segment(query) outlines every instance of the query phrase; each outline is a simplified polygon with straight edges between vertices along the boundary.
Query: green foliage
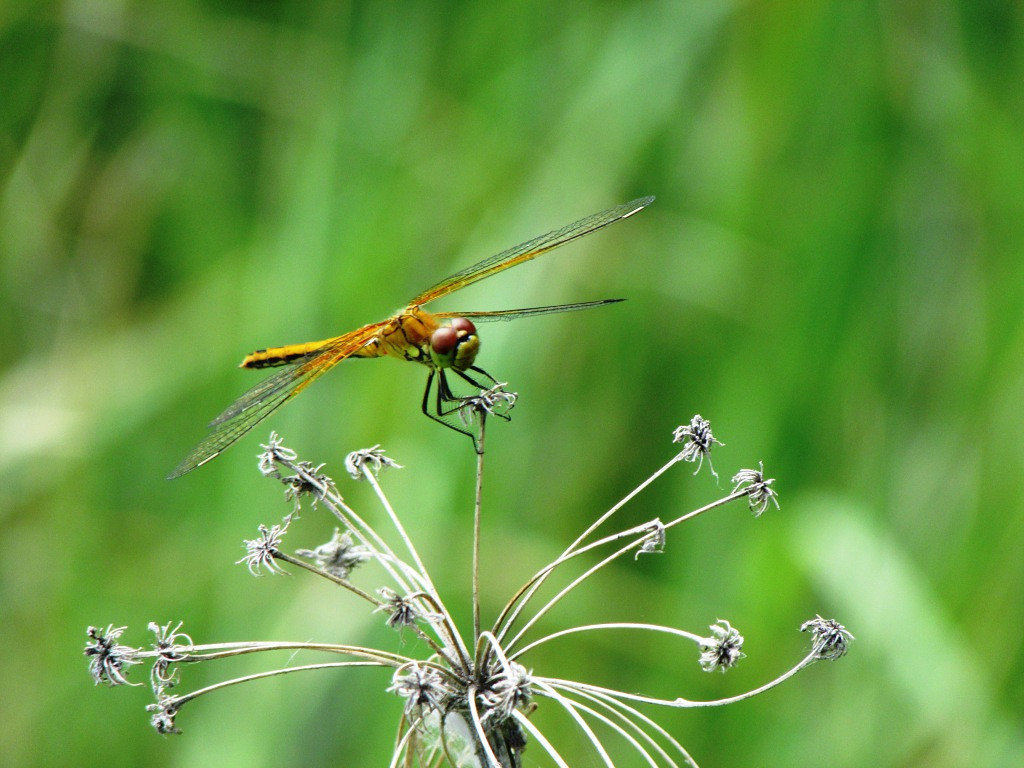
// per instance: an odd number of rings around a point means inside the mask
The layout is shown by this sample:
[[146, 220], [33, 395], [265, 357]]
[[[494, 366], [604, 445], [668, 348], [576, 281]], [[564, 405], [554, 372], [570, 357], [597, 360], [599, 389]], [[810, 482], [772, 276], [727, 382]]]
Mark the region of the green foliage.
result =
[[[146, 692], [93, 690], [80, 652], [87, 625], [128, 624], [142, 637], [146, 622], [180, 620], [196, 640], [356, 638], [382, 629], [335, 593], [282, 577], [253, 581], [237, 560], [241, 540], [287, 511], [276, 490], [256, 475], [257, 444], [273, 429], [340, 479], [345, 452], [381, 442], [408, 469], [390, 480], [395, 503], [416, 510], [422, 552], [452, 586], [466, 585], [469, 567], [445, 548], [469, 537], [473, 460], [469, 442], [418, 414], [424, 371], [392, 361], [351, 362], [330, 373], [217, 461], [170, 485], [163, 480], [216, 414], [260, 375], [233, 367], [252, 348], [328, 337], [380, 318], [447, 273], [575, 218], [648, 193], [659, 200], [637, 217], [448, 299], [440, 309], [497, 309], [624, 296], [628, 302], [588, 312], [484, 326], [480, 363], [521, 395], [512, 424], [490, 428], [484, 536], [512, 538], [525, 560], [521, 573], [491, 572], [482, 591], [496, 600], [673, 452], [670, 431], [698, 411], [714, 422], [721, 476], [763, 459], [783, 505], [757, 521], [725, 515], [700, 521], [667, 543], [685, 555], [629, 562], [580, 617], [617, 605], [696, 631], [722, 616], [744, 631], [748, 659], [726, 677], [608, 655], [598, 641], [579, 642], [594, 682], [664, 694], [721, 697], [782, 670], [805, 644], [796, 627], [814, 613], [839, 617], [859, 639], [842, 664], [817, 666], [771, 694], [723, 711], [686, 712], [665, 722], [703, 765], [911, 765], [1014, 765], [1024, 758], [1023, 568], [1024, 392], [1024, 36], [1014, 3], [529, 3], [504, 11], [486, 4], [217, 4], [79, 1], [5, 4], [0, 9], [0, 431], [0, 509], [5, 547], [0, 583], [5, 635], [0, 751], [8, 765], [373, 765], [388, 754], [401, 702], [362, 672], [264, 682], [262, 690], [210, 698], [181, 720], [184, 736], [163, 740], [147, 727]], [[647, 493], [636, 523], [716, 497], [708, 476], [680, 472]], [[314, 545], [331, 533], [310, 518], [293, 526], [297, 544]], [[365, 489], [341, 488], [357, 508]]]

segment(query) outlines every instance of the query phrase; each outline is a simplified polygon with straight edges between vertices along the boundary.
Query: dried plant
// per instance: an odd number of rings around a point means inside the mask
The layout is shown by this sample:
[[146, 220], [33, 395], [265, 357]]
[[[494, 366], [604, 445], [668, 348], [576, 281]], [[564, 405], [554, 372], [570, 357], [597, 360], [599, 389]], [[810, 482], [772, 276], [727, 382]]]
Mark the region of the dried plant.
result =
[[[812, 634], [811, 650], [789, 670], [760, 687], [735, 696], [709, 701], [655, 698], [559, 677], [555, 671], [530, 669], [529, 653], [538, 646], [571, 634], [613, 631], [635, 633], [630, 649], [640, 649], [646, 633], [666, 633], [694, 646], [694, 659], [703, 670], [725, 672], [743, 658], [743, 635], [726, 620], [718, 619], [705, 634], [653, 624], [621, 621], [573, 626], [542, 635], [538, 625], [569, 594], [621, 557], [663, 552], [668, 532], [694, 517], [743, 499], [757, 517], [778, 501], [772, 479], [765, 479], [762, 467], [737, 471], [733, 490], [722, 498], [667, 522], [657, 519], [598, 537], [597, 530], [664, 473], [680, 462], [703, 463], [716, 443], [708, 422], [698, 415], [674, 432], [674, 442], [683, 444], [682, 450], [584, 530], [558, 557], [543, 566], [519, 588], [486, 629], [482, 624], [479, 591], [483, 444], [487, 414], [505, 416], [516, 400], [512, 392], [489, 390], [465, 401], [463, 416], [479, 430], [472, 540], [473, 613], [471, 634], [459, 629], [378, 478], [383, 469], [400, 467], [377, 446], [348, 455], [344, 466], [353, 478], [369, 482], [383, 510], [386, 522], [371, 523], [348, 506], [320, 465], [302, 461], [273, 433], [258, 461], [261, 474], [281, 482], [294, 509], [278, 524], [259, 527], [259, 536], [246, 542], [246, 556], [240, 561], [254, 574], [300, 569], [330, 581], [384, 615], [387, 625], [421, 640], [423, 645], [395, 640], [399, 651], [325, 642], [261, 642], [197, 643], [177, 625], [150, 623], [155, 639], [148, 649], [120, 644], [125, 627], [89, 628], [85, 651], [95, 683], [127, 685], [130, 666], [151, 662], [150, 684], [156, 701], [148, 707], [153, 727], [162, 734], [179, 733], [176, 716], [189, 701], [226, 687], [268, 677], [336, 667], [370, 666], [391, 669], [387, 690], [405, 700], [390, 766], [476, 766], [480, 768], [520, 767], [523, 750], [532, 743], [561, 768], [581, 761], [565, 757], [529, 717], [542, 702], [561, 708], [577, 726], [602, 764], [615, 765], [604, 740], [618, 737], [649, 766], [697, 765], [685, 748], [643, 710], [651, 706], [679, 708], [722, 706], [763, 693], [816, 661], [842, 657], [852, 636], [840, 623], [817, 616], [800, 627]], [[318, 654], [339, 659], [277, 668], [177, 694], [181, 665], [247, 654], [280, 652]], [[329, 541], [317, 547], [286, 552], [282, 541], [304, 500], [334, 516], [336, 527]], [[389, 583], [361, 588], [362, 565], [372, 561], [379, 564]], [[538, 591], [548, 580], [561, 578], [565, 583], [539, 606]], [[581, 574], [565, 576], [569, 563], [584, 563]], [[424, 651], [418, 656], [404, 651], [413, 646]]]

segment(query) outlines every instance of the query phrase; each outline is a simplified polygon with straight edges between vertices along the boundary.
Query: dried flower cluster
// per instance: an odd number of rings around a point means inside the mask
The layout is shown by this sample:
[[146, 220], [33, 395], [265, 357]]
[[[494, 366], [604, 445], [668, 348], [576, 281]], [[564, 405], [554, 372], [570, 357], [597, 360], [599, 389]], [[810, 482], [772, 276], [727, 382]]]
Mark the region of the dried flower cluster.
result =
[[[334, 667], [373, 666], [390, 669], [388, 691], [405, 700], [391, 765], [466, 765], [481, 768], [516, 768], [528, 743], [545, 752], [558, 767], [573, 764], [531, 721], [530, 715], [543, 701], [561, 708], [580, 729], [600, 763], [613, 766], [607, 747], [592, 726], [601, 723], [652, 766], [697, 765], [681, 744], [637, 707], [648, 705], [680, 708], [718, 706], [762, 693], [817, 660], [836, 659], [845, 654], [852, 636], [840, 623], [816, 616], [800, 628], [812, 634], [812, 649], [794, 667], [759, 688], [730, 698], [707, 701], [655, 698], [563, 678], [527, 667], [526, 656], [538, 646], [565, 635], [613, 630], [634, 633], [629, 648], [639, 650], [644, 633], [667, 633], [694, 646], [694, 660], [706, 671], [725, 671], [744, 658], [742, 634], [722, 618], [710, 626], [710, 636], [665, 626], [630, 621], [572, 626], [538, 637], [538, 622], [596, 573], [622, 557], [664, 552], [668, 531], [703, 513], [744, 498], [756, 517], [778, 502], [772, 479], [765, 479], [762, 467], [737, 471], [730, 494], [665, 523], [658, 519], [598, 537], [595, 531], [657, 478], [679, 462], [703, 463], [716, 444], [708, 421], [698, 415], [675, 431], [673, 438], [683, 449], [586, 529], [555, 560], [544, 565], [520, 587], [488, 627], [482, 626], [478, 593], [480, 513], [484, 426], [488, 414], [505, 417], [516, 396], [497, 387], [469, 400], [464, 408], [479, 427], [473, 549], [474, 626], [470, 635], [459, 629], [378, 479], [381, 470], [401, 468], [377, 446], [349, 454], [344, 466], [350, 476], [370, 483], [384, 512], [386, 524], [371, 524], [347, 505], [321, 466], [302, 461], [273, 434], [259, 459], [259, 472], [282, 483], [293, 509], [279, 524], [259, 526], [259, 536], [245, 542], [246, 554], [240, 561], [255, 575], [302, 569], [332, 582], [383, 615], [388, 626], [421, 639], [429, 652], [419, 658], [394, 650], [333, 643], [289, 642], [196, 643], [175, 624], [149, 624], [155, 640], [147, 648], [122, 645], [123, 627], [89, 628], [85, 650], [94, 682], [125, 686], [132, 665], [151, 663], [150, 685], [156, 702], [149, 706], [152, 726], [162, 734], [179, 733], [176, 718], [187, 702], [218, 689], [272, 676]], [[291, 664], [180, 694], [171, 692], [178, 686], [180, 665], [244, 654], [299, 651], [331, 658], [295, 667]], [[333, 536], [317, 547], [286, 552], [284, 541], [304, 499], [335, 516]], [[556, 576], [566, 581], [545, 603], [535, 604], [540, 587]], [[570, 578], [564, 574], [569, 563], [582, 564], [582, 572]], [[397, 637], [395, 648], [407, 646]]]

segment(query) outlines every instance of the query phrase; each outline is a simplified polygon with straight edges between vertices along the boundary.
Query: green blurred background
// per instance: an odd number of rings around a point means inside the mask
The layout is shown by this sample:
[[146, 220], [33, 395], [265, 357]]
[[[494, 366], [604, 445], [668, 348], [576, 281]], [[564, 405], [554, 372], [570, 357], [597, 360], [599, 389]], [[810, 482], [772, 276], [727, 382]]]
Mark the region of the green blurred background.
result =
[[[356, 601], [303, 575], [253, 580], [236, 561], [242, 540], [288, 511], [279, 490], [257, 476], [254, 455], [272, 427], [306, 458], [328, 462], [349, 502], [370, 516], [381, 514], [367, 487], [341, 480], [345, 452], [380, 442], [407, 467], [385, 481], [450, 602], [466, 617], [473, 457], [468, 442], [418, 414], [424, 371], [390, 361], [344, 364], [208, 467], [170, 484], [163, 479], [217, 413], [258, 376], [234, 367], [251, 348], [323, 338], [380, 318], [447, 273], [578, 217], [647, 193], [659, 200], [637, 217], [442, 302], [441, 309], [494, 309], [623, 296], [629, 302], [597, 311], [485, 326], [480, 363], [521, 394], [513, 423], [490, 430], [485, 499], [485, 616], [586, 524], [674, 453], [670, 432], [697, 411], [713, 421], [721, 483], [680, 466], [623, 511], [622, 524], [675, 516], [726, 491], [730, 475], [763, 459], [783, 505], [756, 521], [739, 505], [697, 520], [671, 534], [667, 554], [627, 561], [567, 602], [546, 625], [637, 619], [701, 630], [721, 616], [745, 633], [748, 658], [726, 677], [701, 673], [692, 647], [584, 635], [527, 659], [534, 671], [671, 697], [716, 698], [755, 687], [794, 664], [808, 645], [797, 626], [817, 613], [840, 619], [858, 637], [847, 659], [813, 667], [765, 696], [721, 710], [654, 713], [704, 766], [1003, 766], [1024, 762], [1024, 513], [1024, 39], [1020, 4], [992, 2], [732, 2], [448, 4], [102, 2], [6, 2], [0, 5], [0, 512], [3, 521], [1, 754], [5, 765], [385, 765], [401, 705], [384, 674], [364, 670], [291, 676], [204, 698], [181, 712], [182, 737], [160, 738], [148, 726], [148, 690], [94, 688], [81, 653], [87, 624], [128, 624], [127, 642], [147, 643], [146, 622], [182, 619], [195, 640], [291, 639], [399, 645]], [[577, 767], [599, 764], [552, 704], [533, 716]], [[323, 515], [307, 512], [289, 534], [292, 547], [319, 544], [333, 527]], [[270, 661], [186, 669], [186, 688], [271, 665]], [[535, 744], [525, 764], [545, 765]]]

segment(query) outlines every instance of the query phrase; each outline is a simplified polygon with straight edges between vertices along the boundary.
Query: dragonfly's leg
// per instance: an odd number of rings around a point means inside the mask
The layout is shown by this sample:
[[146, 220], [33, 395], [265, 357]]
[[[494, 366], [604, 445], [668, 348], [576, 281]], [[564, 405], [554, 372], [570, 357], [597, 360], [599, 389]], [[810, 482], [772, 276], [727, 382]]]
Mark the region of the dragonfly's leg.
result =
[[[473, 396], [463, 397], [457, 396], [452, 391], [448, 382], [445, 369], [440, 369], [438, 372], [437, 413], [442, 416], [447, 416], [456, 412], [464, 405], [474, 400]], [[456, 371], [457, 374], [469, 382], [474, 386], [480, 388], [478, 383], [465, 376], [460, 372]]]
[[[443, 370], [432, 369], [429, 374], [422, 403], [422, 412], [431, 419], [455, 431], [470, 436], [476, 446], [476, 438], [472, 433], [449, 422], [445, 418], [455, 413], [462, 404], [462, 400], [452, 395]], [[434, 411], [432, 414], [429, 406], [431, 389], [437, 375], [436, 380]], [[446, 403], [457, 403], [453, 406], [446, 409]]]
[[429, 399], [432, 386], [434, 381], [435, 373], [435, 369], [431, 368], [429, 372], [421, 407], [422, 412], [429, 417], [431, 417], [428, 407]]
[[[455, 414], [473, 398], [465, 398], [454, 395], [449, 386], [445, 369], [438, 369], [437, 412], [440, 421], [453, 430], [469, 436], [472, 440], [477, 453], [482, 455], [482, 448], [477, 434], [455, 425], [447, 420]], [[446, 404], [451, 404], [447, 409]]]
[[[439, 416], [446, 417], [456, 413], [468, 403], [473, 402], [476, 398], [472, 396], [466, 397], [461, 397], [454, 394], [451, 389], [447, 379], [445, 370], [441, 368], [438, 372], [437, 411]], [[455, 372], [478, 388], [479, 384], [464, 376], [460, 372]], [[460, 431], [464, 431], [457, 427], [452, 427]], [[466, 431], [465, 434], [472, 434]]]
[[465, 381], [469, 383], [473, 386], [482, 391], [486, 390], [490, 388], [482, 384], [464, 372], [453, 369], [456, 374]]
[[[444, 421], [444, 417], [454, 414], [461, 406], [464, 400], [454, 396], [450, 389], [443, 369], [431, 369], [429, 374], [422, 404], [423, 413], [429, 417], [465, 434], [469, 433]], [[432, 384], [436, 378], [437, 383], [435, 394], [434, 412], [432, 414], [428, 406]], [[455, 403], [451, 407], [447, 407], [450, 403]]]
[[[490, 374], [484, 370], [478, 367], [474, 366], [470, 366], [469, 369], [482, 375], [490, 379], [492, 386], [496, 386], [499, 382]], [[486, 388], [479, 385], [481, 389]]]
[[[489, 389], [478, 382], [464, 372], [456, 370], [455, 372], [462, 378], [469, 383], [483, 391]], [[469, 369], [479, 373], [487, 377], [492, 381], [494, 386], [498, 386], [498, 382], [488, 373], [482, 369], [473, 366]], [[489, 412], [506, 421], [511, 421], [510, 415], [497, 410], [493, 410]], [[460, 398], [464, 401], [472, 400], [474, 398]]]
[[[448, 403], [456, 402], [461, 403], [463, 399], [456, 396], [452, 392], [448, 383], [446, 373], [444, 369], [438, 370], [438, 380], [439, 384], [438, 391], [438, 411], [441, 412], [441, 402]], [[450, 409], [447, 413], [451, 413]]]

